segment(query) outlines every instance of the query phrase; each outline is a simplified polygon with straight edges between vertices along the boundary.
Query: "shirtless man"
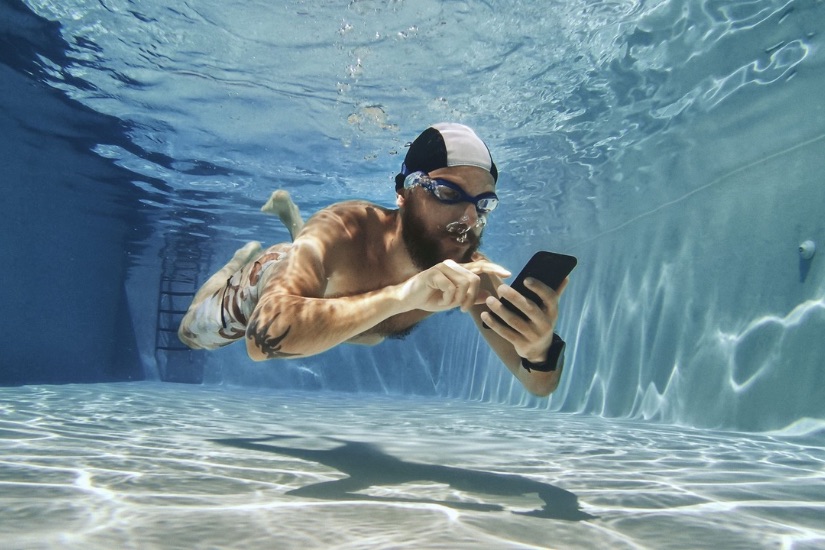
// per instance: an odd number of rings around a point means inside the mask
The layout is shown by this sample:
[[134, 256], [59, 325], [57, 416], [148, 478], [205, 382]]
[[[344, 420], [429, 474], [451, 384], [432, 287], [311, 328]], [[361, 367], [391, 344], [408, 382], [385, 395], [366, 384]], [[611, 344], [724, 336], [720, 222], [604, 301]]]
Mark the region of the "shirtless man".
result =
[[[293, 242], [277, 244], [262, 252], [260, 243], [252, 242], [237, 251], [231, 261], [205, 283], [194, 298], [177, 334], [192, 349], [215, 349], [245, 337], [248, 355], [254, 360], [304, 357], [318, 354], [344, 342], [374, 345], [391, 336], [405, 333], [431, 313], [457, 308], [471, 316], [489, 345], [528, 391], [541, 397], [554, 391], [560, 379], [564, 342], [554, 333], [560, 296], [567, 281], [556, 292], [536, 280], [526, 283], [545, 303], [541, 308], [501, 281], [512, 273], [476, 252], [485, 223], [498, 202], [495, 192], [497, 170], [485, 143], [468, 127], [453, 123], [441, 123], [428, 128], [411, 144], [396, 183], [398, 209], [388, 209], [363, 201], [341, 202], [323, 209], [303, 224], [298, 210], [285, 192], [276, 192], [263, 210], [278, 214], [292, 234]], [[527, 316], [527, 321], [504, 308], [499, 298], [506, 298]]]

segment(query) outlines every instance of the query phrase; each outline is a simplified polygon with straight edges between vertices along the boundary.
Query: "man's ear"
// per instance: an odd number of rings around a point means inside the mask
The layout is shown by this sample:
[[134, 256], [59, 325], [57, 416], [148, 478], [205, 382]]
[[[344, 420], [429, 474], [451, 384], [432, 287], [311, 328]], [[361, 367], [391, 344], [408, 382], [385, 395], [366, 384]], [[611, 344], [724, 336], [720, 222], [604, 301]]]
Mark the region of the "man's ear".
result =
[[403, 208], [406, 202], [405, 191], [401, 190], [403, 191], [398, 192], [396, 196], [396, 204], [398, 208]]

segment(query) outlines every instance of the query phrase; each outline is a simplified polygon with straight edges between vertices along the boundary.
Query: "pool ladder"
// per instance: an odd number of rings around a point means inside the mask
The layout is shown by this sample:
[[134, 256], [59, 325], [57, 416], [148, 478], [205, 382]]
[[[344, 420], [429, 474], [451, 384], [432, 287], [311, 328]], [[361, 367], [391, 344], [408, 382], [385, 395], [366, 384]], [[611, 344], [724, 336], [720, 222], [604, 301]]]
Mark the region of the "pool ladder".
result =
[[198, 288], [198, 275], [202, 264], [200, 251], [201, 247], [196, 243], [184, 243], [185, 238], [176, 238], [168, 236], [166, 245], [161, 253], [163, 260], [158, 295], [155, 352], [159, 375], [162, 381], [200, 384], [203, 380], [203, 357], [202, 352], [193, 351], [182, 343], [177, 336], [178, 327]]

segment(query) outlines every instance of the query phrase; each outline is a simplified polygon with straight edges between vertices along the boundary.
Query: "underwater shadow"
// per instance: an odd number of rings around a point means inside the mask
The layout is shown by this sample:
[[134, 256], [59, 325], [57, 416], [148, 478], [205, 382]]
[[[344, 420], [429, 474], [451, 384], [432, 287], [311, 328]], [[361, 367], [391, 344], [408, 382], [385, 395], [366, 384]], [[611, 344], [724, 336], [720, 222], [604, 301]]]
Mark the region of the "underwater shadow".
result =
[[289, 495], [328, 500], [362, 500], [376, 502], [415, 503], [435, 504], [457, 509], [492, 512], [505, 510], [504, 506], [493, 504], [373, 496], [356, 493], [374, 486], [386, 486], [412, 482], [429, 481], [446, 484], [455, 489], [481, 494], [505, 496], [519, 496], [535, 493], [544, 503], [543, 507], [527, 512], [511, 512], [517, 514], [540, 518], [579, 521], [595, 518], [580, 510], [577, 496], [566, 490], [516, 474], [504, 474], [432, 464], [405, 461], [386, 453], [373, 444], [330, 438], [325, 439], [342, 444], [330, 450], [305, 449], [269, 444], [265, 442], [287, 439], [293, 437], [276, 435], [260, 438], [232, 438], [211, 440], [219, 444], [242, 449], [279, 454], [319, 463], [348, 474], [348, 478], [308, 485], [285, 493]]

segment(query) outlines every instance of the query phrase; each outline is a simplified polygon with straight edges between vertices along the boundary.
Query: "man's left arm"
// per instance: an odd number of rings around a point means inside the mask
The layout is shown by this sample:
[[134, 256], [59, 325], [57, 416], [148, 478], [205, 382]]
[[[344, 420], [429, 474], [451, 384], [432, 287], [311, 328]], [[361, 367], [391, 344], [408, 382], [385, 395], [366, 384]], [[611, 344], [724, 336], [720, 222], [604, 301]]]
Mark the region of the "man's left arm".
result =
[[[501, 360], [530, 393], [539, 396], [547, 396], [558, 387], [562, 369], [561, 365], [555, 370], [545, 372], [533, 369], [527, 370], [522, 363], [525, 358], [529, 363], [540, 364], [546, 362], [553, 340], [553, 336], [558, 314], [559, 299], [569, 280], [564, 280], [557, 291], [534, 279], [525, 280], [526, 286], [540, 297], [544, 307], [540, 307], [496, 277], [486, 276], [482, 283], [482, 288], [491, 294], [485, 304], [477, 305], [471, 310], [471, 314], [482, 335]], [[526, 320], [506, 308], [501, 302], [504, 297], [527, 316]], [[490, 315], [490, 311], [499, 316], [504, 322], [499, 321]]]

